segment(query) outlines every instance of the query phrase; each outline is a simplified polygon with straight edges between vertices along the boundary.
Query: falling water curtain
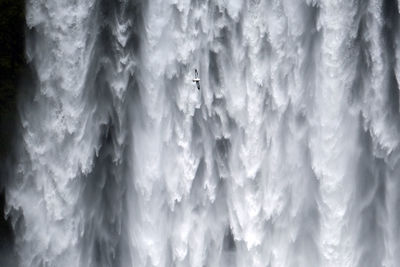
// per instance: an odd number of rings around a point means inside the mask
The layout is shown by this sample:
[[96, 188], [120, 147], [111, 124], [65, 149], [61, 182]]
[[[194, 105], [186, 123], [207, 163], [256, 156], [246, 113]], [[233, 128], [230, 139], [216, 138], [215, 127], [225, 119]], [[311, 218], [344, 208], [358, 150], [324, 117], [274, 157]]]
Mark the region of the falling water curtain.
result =
[[[97, 0], [75, 1], [26, 0], [27, 35], [26, 40], [26, 57], [35, 75], [34, 83], [24, 86], [18, 105], [21, 136], [15, 148], [17, 155], [12, 180], [6, 189], [7, 213], [12, 219], [19, 265], [23, 267], [110, 266], [188, 266], [353, 267], [400, 266], [399, 240], [400, 168], [399, 64], [400, 60], [399, 5], [395, 0], [144, 0]], [[195, 68], [199, 73], [201, 90], [192, 82]]]

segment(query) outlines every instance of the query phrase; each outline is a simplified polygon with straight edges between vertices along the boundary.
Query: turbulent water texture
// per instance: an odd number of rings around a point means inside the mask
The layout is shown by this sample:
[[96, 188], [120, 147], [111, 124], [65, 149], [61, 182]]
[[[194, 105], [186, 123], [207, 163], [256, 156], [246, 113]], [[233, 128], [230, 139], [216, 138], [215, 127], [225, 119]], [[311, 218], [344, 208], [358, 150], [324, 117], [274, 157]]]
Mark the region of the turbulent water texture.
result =
[[[351, 267], [400, 266], [400, 127], [399, 104], [400, 60], [399, 3], [394, 0], [81, 0], [27, 0], [27, 55], [37, 79], [20, 98], [21, 133], [13, 181], [7, 188], [8, 215], [13, 219], [19, 263], [23, 267], [180, 266]], [[201, 90], [192, 82], [195, 67], [199, 70]]]

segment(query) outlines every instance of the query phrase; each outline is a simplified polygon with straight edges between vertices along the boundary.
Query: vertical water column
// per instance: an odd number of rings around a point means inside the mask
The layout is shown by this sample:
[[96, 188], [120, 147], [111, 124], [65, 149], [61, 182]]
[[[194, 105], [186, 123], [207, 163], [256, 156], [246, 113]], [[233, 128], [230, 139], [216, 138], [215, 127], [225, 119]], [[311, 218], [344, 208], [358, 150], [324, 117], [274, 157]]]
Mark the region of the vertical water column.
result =
[[[224, 85], [229, 117], [234, 121], [237, 128], [231, 129], [232, 150], [230, 156], [230, 171], [228, 197], [230, 220], [236, 244], [236, 258], [239, 266], [263, 266], [267, 264], [274, 266], [318, 265], [318, 254], [314, 240], [318, 231], [318, 220], [315, 199], [318, 195], [315, 185], [315, 179], [309, 162], [307, 120], [307, 116], [312, 113], [308, 108], [314, 88], [311, 83], [314, 68], [312, 48], [315, 29], [314, 21], [315, 13], [314, 7], [295, 1], [245, 3], [237, 17], [233, 16], [233, 32], [229, 39], [231, 52], [228, 64], [222, 66], [223, 76], [227, 78]], [[228, 14], [235, 15], [232, 9]]]
[[267, 115], [265, 119], [266, 137], [267, 143], [264, 161], [262, 165], [263, 183], [263, 211], [266, 222], [267, 234], [263, 244], [270, 249], [270, 265], [275, 266], [318, 266], [320, 262], [317, 243], [319, 223], [317, 202], [318, 196], [317, 182], [311, 167], [309, 146], [310, 134], [309, 130], [312, 113], [312, 96], [315, 91], [315, 48], [318, 43], [318, 37], [315, 20], [318, 10], [313, 4], [296, 1], [284, 1], [272, 4], [268, 16], [268, 39], [271, 51], [267, 60], [271, 65], [268, 74], [266, 105]]
[[[399, 246], [397, 225], [399, 224], [399, 216], [397, 210], [400, 201], [398, 176], [400, 171], [399, 158], [399, 144], [400, 136], [399, 109], [398, 56], [398, 45], [399, 35], [398, 28], [399, 18], [398, 7], [394, 1], [387, 1], [383, 2], [374, 0], [369, 2], [365, 9], [362, 37], [362, 50], [364, 57], [362, 78], [363, 92], [362, 96], [363, 102], [361, 106], [364, 123], [364, 131], [369, 138], [370, 154], [372, 158], [368, 168], [371, 178], [366, 181], [360, 180], [362, 188], [367, 187], [362, 185], [368, 182], [368, 190], [364, 190], [364, 197], [357, 201], [363, 206], [362, 211], [365, 217], [361, 226], [364, 235], [363, 242], [359, 244], [360, 252], [365, 254], [360, 259], [359, 266], [375, 266], [377, 260], [386, 266], [397, 266], [400, 259], [398, 256]], [[364, 232], [369, 232], [366, 237]]]
[[[138, 90], [131, 109], [132, 119], [132, 153], [130, 157], [132, 162], [131, 177], [131, 184], [128, 200], [128, 210], [129, 218], [132, 264], [143, 266], [147, 265], [162, 266], [177, 264], [182, 261], [188, 262], [188, 235], [191, 228], [191, 210], [184, 207], [184, 199], [189, 193], [198, 162], [190, 150], [191, 122], [194, 110], [194, 102], [199, 99], [197, 91], [190, 90], [191, 77], [186, 76], [187, 80], [183, 80], [181, 64], [187, 64], [188, 60], [185, 56], [186, 46], [191, 40], [180, 40], [181, 30], [179, 23], [186, 20], [184, 7], [189, 4], [184, 2], [178, 4], [167, 1], [149, 1], [144, 8], [144, 24], [141, 30], [140, 55], [140, 72], [136, 75]], [[180, 101], [181, 93], [186, 97]], [[179, 15], [184, 16], [180, 21]]]
[[[137, 1], [98, 1], [98, 20], [99, 32], [90, 31], [89, 34], [97, 34], [97, 39], [88, 77], [92, 81], [95, 94], [86, 101], [96, 105], [96, 115], [94, 119], [100, 133], [99, 148], [96, 152], [94, 165], [92, 171], [82, 180], [82, 204], [80, 208], [83, 214], [85, 224], [82, 232], [81, 251], [82, 249], [81, 266], [130, 266], [129, 246], [128, 227], [125, 222], [127, 205], [126, 194], [129, 174], [128, 167], [130, 163], [128, 155], [129, 151], [130, 124], [128, 110], [135, 92], [135, 77], [137, 61], [136, 56], [138, 48], [138, 28], [141, 22], [140, 10], [141, 6]], [[86, 90], [90, 90], [89, 86]]]
[[[94, 46], [96, 29], [95, 21], [97, 6], [95, 0], [78, 3], [70, 3], [70, 1], [27, 1], [27, 21], [30, 31], [27, 40], [27, 55], [37, 75], [37, 88], [26, 88], [27, 93], [20, 110], [22, 125], [22, 141], [19, 145], [19, 157], [14, 183], [7, 192], [8, 204], [11, 209], [20, 211], [22, 215], [21, 228], [17, 228], [16, 241], [21, 266], [79, 266], [82, 249], [80, 239], [84, 226], [81, 195], [82, 176], [91, 171], [99, 137], [95, 121], [96, 105], [88, 99], [93, 96], [92, 80], [87, 76]], [[13, 213], [15, 219], [18, 213]]]
[[357, 113], [352, 111], [349, 105], [351, 88], [354, 82], [356, 71], [356, 62], [357, 52], [354, 48], [354, 42], [357, 32], [357, 23], [356, 19], [357, 9], [357, 1], [335, 1], [325, 0], [320, 2], [320, 16], [318, 22], [318, 27], [322, 37], [316, 79], [316, 85], [314, 99], [314, 114], [312, 118], [310, 143], [311, 151], [312, 167], [319, 181], [320, 195], [319, 203], [320, 219], [320, 239], [321, 265], [326, 267], [335, 266], [353, 266], [354, 254], [353, 240], [355, 237], [348, 225], [349, 219], [349, 209], [354, 189], [356, 170], [353, 162], [357, 160], [359, 156], [357, 135], [359, 126]]

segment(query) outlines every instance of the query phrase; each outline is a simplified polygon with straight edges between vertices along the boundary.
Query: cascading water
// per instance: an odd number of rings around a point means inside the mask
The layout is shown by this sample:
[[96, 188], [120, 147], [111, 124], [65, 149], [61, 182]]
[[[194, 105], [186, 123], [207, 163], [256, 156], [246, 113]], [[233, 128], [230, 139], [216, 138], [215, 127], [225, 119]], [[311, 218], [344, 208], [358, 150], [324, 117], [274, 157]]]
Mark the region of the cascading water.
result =
[[[399, 103], [400, 59], [399, 3], [394, 0], [121, 0], [52, 1], [47, 0], [27, 0], [27, 54], [37, 79], [20, 99], [21, 139], [17, 150], [18, 160], [13, 181], [7, 188], [8, 213], [13, 219], [20, 266], [44, 267], [89, 266], [286, 266], [359, 267], [400, 266], [400, 149], [400, 126]], [[195, 67], [200, 71], [201, 92], [192, 82]]]

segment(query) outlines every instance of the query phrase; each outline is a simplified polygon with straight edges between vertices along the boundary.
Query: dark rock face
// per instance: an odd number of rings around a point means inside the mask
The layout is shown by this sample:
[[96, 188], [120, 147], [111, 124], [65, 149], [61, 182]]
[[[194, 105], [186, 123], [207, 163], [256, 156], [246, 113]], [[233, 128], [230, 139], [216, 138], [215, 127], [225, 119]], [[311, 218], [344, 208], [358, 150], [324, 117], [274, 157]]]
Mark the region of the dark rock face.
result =
[[14, 122], [15, 118], [17, 89], [20, 77], [25, 68], [24, 47], [25, 14], [24, 9], [25, 4], [23, 0], [0, 0], [0, 122], [2, 123], [0, 145], [0, 152], [1, 159], [4, 159], [10, 147], [9, 140], [12, 133], [2, 126], [8, 126], [7, 123]]
[[4, 187], [9, 176], [7, 167], [13, 160], [12, 145], [16, 132], [16, 125], [18, 120], [16, 103], [18, 92], [18, 88], [22, 77], [27, 70], [27, 66], [24, 54], [25, 40], [25, 0], [0, 0], [0, 266], [10, 267], [18, 265], [13, 247], [13, 232], [10, 223], [10, 219], [5, 219], [5, 200]]

